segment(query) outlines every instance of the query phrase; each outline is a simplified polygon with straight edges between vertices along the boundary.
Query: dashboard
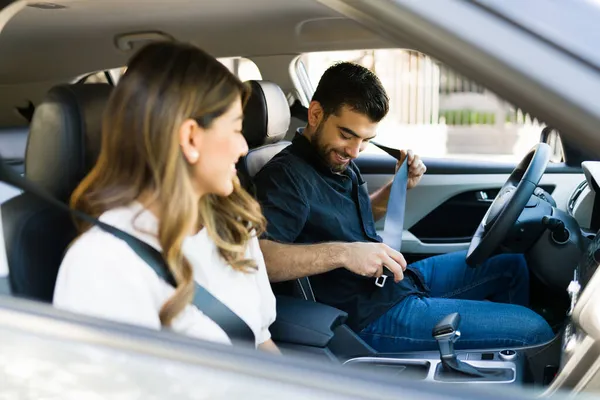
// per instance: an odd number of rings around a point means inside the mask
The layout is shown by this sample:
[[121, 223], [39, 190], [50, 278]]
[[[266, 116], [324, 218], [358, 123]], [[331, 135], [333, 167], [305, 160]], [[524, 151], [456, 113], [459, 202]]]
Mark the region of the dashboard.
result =
[[587, 179], [579, 184], [571, 195], [567, 204], [567, 212], [576, 219], [582, 228], [590, 229], [593, 208], [595, 199], [595, 192], [591, 189]]
[[592, 240], [579, 263], [576, 272], [576, 278], [582, 289], [586, 287], [600, 262], [600, 235], [596, 234], [600, 229], [600, 205], [596, 205], [597, 193], [600, 192], [600, 162], [593, 162], [587, 161], [582, 163], [582, 167], [586, 180], [577, 186], [567, 204], [567, 212], [573, 216], [579, 223], [583, 231], [588, 233], [588, 235]]
[[[581, 297], [589, 296], [591, 291], [596, 291], [590, 284], [600, 262], [600, 233], [599, 229], [600, 219], [600, 205], [596, 205], [596, 198], [600, 199], [597, 195], [600, 191], [600, 162], [587, 162], [582, 162], [582, 168], [586, 179], [578, 185], [572, 194], [567, 204], [567, 212], [577, 220], [581, 227], [583, 232], [587, 232], [591, 240], [578, 264], [572, 281], [567, 290], [571, 299], [570, 315], [577, 314], [576, 308], [581, 308]], [[563, 348], [567, 354], [572, 353], [581, 343], [581, 338], [574, 325], [570, 322], [565, 332]]]
[[600, 203], [600, 197], [596, 194], [600, 192], [600, 162], [594, 161], [587, 161], [582, 163], [582, 168], [586, 179], [578, 185], [571, 195], [567, 203], [567, 212], [576, 219], [581, 227], [594, 233], [600, 230], [600, 205], [595, 207], [597, 197]]
[[578, 263], [573, 280], [567, 290], [571, 299], [571, 306], [568, 313], [570, 320], [565, 328], [562, 339], [561, 365], [559, 374], [550, 386], [549, 392], [565, 386], [579, 391], [593, 383], [600, 372], [600, 317], [600, 274], [595, 273], [600, 262], [600, 205], [596, 201], [597, 195], [600, 191], [600, 162], [586, 162], [582, 166], [586, 180], [576, 187], [567, 205], [567, 212], [575, 218], [581, 226], [582, 230], [592, 240]]

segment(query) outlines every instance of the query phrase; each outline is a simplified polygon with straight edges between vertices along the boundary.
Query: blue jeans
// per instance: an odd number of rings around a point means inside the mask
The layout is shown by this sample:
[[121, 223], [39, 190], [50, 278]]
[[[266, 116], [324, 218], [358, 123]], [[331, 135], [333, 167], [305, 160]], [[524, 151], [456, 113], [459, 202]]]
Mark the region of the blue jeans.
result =
[[514, 254], [504, 254], [493, 257], [478, 267], [472, 268], [465, 264], [466, 252], [457, 252], [428, 258], [412, 264], [411, 268], [420, 271], [430, 289], [430, 297], [410, 296], [390, 309], [360, 332], [360, 336], [370, 345], [379, 352], [394, 352], [436, 350], [438, 346], [432, 336], [432, 329], [443, 317], [454, 312], [459, 312], [461, 317], [460, 329], [462, 337], [454, 344], [457, 349], [474, 349], [523, 346], [546, 342], [553, 338], [553, 332], [547, 322], [540, 316], [526, 307], [529, 300], [529, 275], [526, 261], [522, 255]]

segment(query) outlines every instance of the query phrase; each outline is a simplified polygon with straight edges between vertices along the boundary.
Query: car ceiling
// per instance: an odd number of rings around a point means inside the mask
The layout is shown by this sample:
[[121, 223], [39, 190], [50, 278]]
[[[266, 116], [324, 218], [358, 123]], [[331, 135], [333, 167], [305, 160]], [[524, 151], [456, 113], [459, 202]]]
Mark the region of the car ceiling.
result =
[[35, 104], [50, 86], [93, 71], [123, 66], [133, 52], [119, 50], [114, 43], [118, 35], [158, 30], [179, 40], [192, 42], [217, 57], [292, 54], [313, 51], [392, 47], [392, 45], [349, 19], [312, 0], [254, 0], [250, 1], [230, 0], [137, 0], [133, 1], [107, 0], [81, 1], [57, 0], [52, 3], [66, 8], [50, 9], [26, 6], [7, 23], [0, 35], [0, 115], [0, 126], [24, 124], [23, 120], [14, 110], [16, 106], [25, 107], [30, 100]]

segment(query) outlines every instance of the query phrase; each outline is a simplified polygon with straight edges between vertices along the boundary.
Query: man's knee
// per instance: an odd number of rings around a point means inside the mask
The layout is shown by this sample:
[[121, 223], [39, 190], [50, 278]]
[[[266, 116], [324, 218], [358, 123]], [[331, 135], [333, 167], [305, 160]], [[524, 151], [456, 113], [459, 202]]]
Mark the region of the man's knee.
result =
[[503, 254], [493, 257], [493, 261], [499, 265], [502, 269], [506, 271], [510, 271], [510, 275], [515, 278], [528, 279], [529, 273], [528, 266], [524, 255], [520, 254], [506, 253], [508, 254]]
[[548, 323], [544, 318], [532, 311], [530, 311], [530, 315], [527, 319], [527, 323], [523, 323], [523, 329], [526, 330], [525, 335], [527, 339], [529, 345], [541, 344], [551, 340], [554, 336], [554, 332]]

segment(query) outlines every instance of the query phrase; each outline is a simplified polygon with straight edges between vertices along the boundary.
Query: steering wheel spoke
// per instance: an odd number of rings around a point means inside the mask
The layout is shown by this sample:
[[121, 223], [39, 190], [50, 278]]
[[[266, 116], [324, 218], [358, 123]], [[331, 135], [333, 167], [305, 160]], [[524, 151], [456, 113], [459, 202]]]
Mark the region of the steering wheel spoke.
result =
[[550, 146], [544, 143], [537, 143], [527, 154], [512, 172], [487, 211], [474, 234], [467, 253], [466, 261], [469, 266], [475, 267], [490, 257], [504, 240], [510, 229], [517, 220], [534, 192], [545, 171], [550, 158], [551, 151]]

